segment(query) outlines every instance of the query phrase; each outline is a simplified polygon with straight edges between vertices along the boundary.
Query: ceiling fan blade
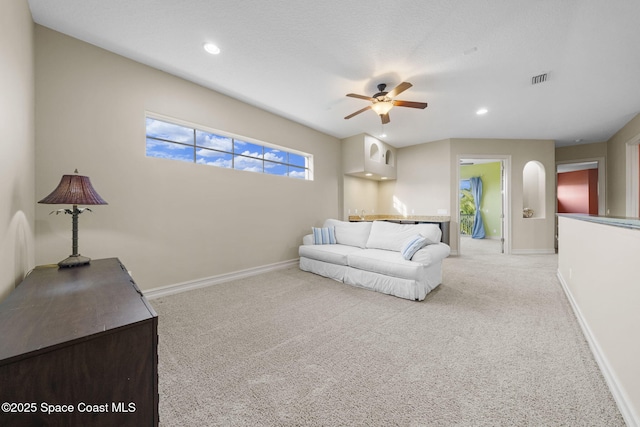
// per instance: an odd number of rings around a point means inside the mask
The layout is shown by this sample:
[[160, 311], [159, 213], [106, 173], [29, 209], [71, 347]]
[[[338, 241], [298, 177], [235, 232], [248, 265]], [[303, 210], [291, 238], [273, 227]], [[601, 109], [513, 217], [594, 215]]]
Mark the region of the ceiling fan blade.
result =
[[397, 100], [393, 100], [393, 105], [396, 106], [404, 107], [417, 108], [423, 109], [427, 107], [428, 103]]
[[374, 101], [374, 98], [367, 96], [356, 94], [350, 93], [345, 96], [361, 99], [362, 99], [370, 101]]
[[380, 115], [382, 123], [382, 124], [386, 124], [390, 122], [390, 118], [388, 113], [382, 115]]
[[370, 105], [349, 115], [344, 118], [345, 119], [349, 119], [361, 113], [370, 109], [371, 109], [372, 106]]
[[396, 96], [406, 90], [413, 86], [411, 85], [413, 84], [406, 82], [402, 82], [392, 90], [385, 95], [390, 98], [392, 98]]

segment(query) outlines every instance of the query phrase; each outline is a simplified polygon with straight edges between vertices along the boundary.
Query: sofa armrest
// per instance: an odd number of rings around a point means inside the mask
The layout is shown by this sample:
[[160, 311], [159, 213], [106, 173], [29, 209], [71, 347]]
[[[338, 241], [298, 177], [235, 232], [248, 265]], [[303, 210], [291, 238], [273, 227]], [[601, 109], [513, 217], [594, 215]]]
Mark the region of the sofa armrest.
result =
[[313, 234], [308, 234], [303, 237], [303, 245], [313, 245], [314, 243], [314, 241]]
[[428, 245], [424, 247], [415, 253], [411, 260], [411, 261], [419, 263], [425, 265], [429, 265], [435, 262], [438, 262], [449, 256], [450, 252], [450, 247], [444, 243], [440, 242], [440, 243]]

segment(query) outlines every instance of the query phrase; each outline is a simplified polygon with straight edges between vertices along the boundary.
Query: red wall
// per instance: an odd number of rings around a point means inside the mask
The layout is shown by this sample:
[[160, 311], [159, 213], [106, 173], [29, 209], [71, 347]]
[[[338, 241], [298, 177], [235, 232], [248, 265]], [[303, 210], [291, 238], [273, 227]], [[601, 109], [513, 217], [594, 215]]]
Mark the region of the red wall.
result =
[[558, 213], [573, 213], [598, 214], [598, 196], [597, 192], [598, 178], [598, 169], [583, 170], [563, 173], [558, 173], [557, 182], [558, 187], [557, 190], [558, 204], [557, 209]]

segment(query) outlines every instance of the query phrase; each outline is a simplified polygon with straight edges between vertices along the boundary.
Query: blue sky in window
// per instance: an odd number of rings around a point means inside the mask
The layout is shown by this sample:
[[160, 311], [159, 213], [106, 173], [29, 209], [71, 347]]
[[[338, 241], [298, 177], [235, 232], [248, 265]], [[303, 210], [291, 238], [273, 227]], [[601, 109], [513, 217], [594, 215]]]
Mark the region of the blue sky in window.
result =
[[263, 157], [263, 146], [235, 139], [234, 142], [234, 152], [237, 156], [239, 154], [243, 156], [260, 158], [261, 160]]
[[279, 150], [266, 147], [264, 147], [264, 159], [267, 160], [276, 162], [285, 163], [287, 162], [287, 153]]
[[232, 154], [201, 148], [196, 149], [196, 163], [228, 168], [232, 168]]
[[275, 175], [283, 176], [287, 176], [287, 166], [282, 164], [274, 163], [268, 162], [270, 161], [265, 161], [264, 164], [264, 173]]
[[304, 156], [291, 153], [287, 153], [289, 154], [289, 160], [288, 162], [293, 165], [303, 167], [303, 169], [306, 165], [306, 159]]
[[165, 142], [147, 138], [146, 141], [146, 156], [153, 157], [176, 160], [193, 162], [193, 147], [179, 144]]

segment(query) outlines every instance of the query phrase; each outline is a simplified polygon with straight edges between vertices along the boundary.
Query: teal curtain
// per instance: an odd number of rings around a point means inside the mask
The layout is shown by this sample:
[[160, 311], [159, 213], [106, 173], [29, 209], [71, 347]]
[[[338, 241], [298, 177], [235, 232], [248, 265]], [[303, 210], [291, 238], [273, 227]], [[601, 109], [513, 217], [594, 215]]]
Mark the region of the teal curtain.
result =
[[474, 198], [475, 209], [475, 213], [474, 222], [472, 233], [472, 238], [481, 239], [485, 237], [485, 231], [480, 209], [480, 203], [482, 195], [482, 181], [480, 177], [470, 177], [471, 187], [471, 191]]

